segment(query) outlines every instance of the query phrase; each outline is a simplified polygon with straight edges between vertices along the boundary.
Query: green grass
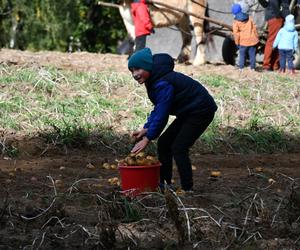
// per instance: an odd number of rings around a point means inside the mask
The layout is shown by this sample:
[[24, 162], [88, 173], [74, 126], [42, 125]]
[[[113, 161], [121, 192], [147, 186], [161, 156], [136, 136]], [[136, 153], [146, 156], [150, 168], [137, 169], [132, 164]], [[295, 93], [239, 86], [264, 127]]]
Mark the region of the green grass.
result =
[[[151, 110], [152, 106], [146, 95], [144, 87], [135, 83], [128, 73], [109, 72], [89, 73], [64, 71], [54, 68], [21, 67], [0, 65], [0, 83], [1, 87], [0, 110], [0, 128], [8, 133], [12, 131], [24, 135], [38, 134], [43, 136], [48, 143], [55, 141], [56, 145], [66, 145], [72, 147], [91, 145], [112, 145], [116, 151], [129, 150], [132, 145], [128, 143], [129, 135], [135, 130], [141, 128]], [[213, 152], [240, 152], [245, 153], [284, 152], [293, 151], [300, 140], [300, 126], [299, 103], [300, 87], [297, 79], [274, 75], [264, 75], [251, 79], [236, 79], [229, 76], [203, 74], [194, 76], [208, 87], [215, 98], [219, 108], [214, 121], [198, 142], [202, 146], [195, 149]], [[150, 150], [154, 152], [155, 144]]]

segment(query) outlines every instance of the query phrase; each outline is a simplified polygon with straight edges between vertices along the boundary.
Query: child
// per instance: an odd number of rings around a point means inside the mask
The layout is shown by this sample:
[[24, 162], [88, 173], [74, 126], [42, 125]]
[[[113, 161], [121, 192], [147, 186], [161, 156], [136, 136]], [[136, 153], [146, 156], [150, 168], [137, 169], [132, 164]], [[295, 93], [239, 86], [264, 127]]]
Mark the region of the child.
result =
[[[213, 98], [203, 86], [197, 81], [183, 74], [173, 71], [174, 67], [174, 62], [170, 55], [166, 54], [158, 54], [152, 55], [150, 48], [146, 48], [137, 52], [131, 56], [128, 62], [128, 67], [131, 72], [134, 79], [140, 84], [145, 84], [146, 90], [149, 98], [155, 106], [143, 128], [139, 131], [133, 132], [133, 137], [139, 140], [133, 148], [131, 152], [136, 153], [140, 152], [148, 145], [150, 141], [159, 137], [157, 144], [158, 157], [162, 165], [160, 171], [160, 186], [163, 187], [164, 183], [171, 184], [172, 174], [172, 162], [174, 157], [178, 169], [181, 181], [181, 186], [184, 191], [192, 191], [193, 187], [193, 183], [191, 163], [189, 157], [189, 149], [206, 129], [213, 119], [217, 106]], [[169, 115], [173, 115], [177, 117], [166, 130], [162, 132], [168, 121]]]
[[131, 11], [134, 23], [135, 29], [135, 37], [136, 35], [135, 42], [135, 51], [145, 48], [147, 34], [148, 36], [150, 33], [154, 33], [154, 31], [149, 12], [145, 0], [134, 0], [131, 4]]
[[[241, 8], [240, 4], [234, 4], [232, 7], [232, 14], [234, 15], [233, 28], [233, 34], [235, 43], [239, 48], [239, 68], [241, 71], [244, 67], [246, 57], [246, 53], [248, 53], [250, 60], [250, 66], [251, 70], [255, 70], [256, 58], [255, 60], [256, 54], [256, 44], [259, 42], [257, 30], [252, 18], [246, 13], [242, 12], [242, 8]], [[248, 9], [245, 6], [244, 9]]]
[[288, 69], [291, 74], [295, 73], [293, 62], [293, 53], [297, 50], [298, 44], [298, 34], [296, 30], [295, 29], [295, 23], [294, 16], [290, 14], [290, 15], [286, 16], [284, 25], [277, 34], [275, 40], [273, 44], [273, 48], [274, 48], [278, 47], [279, 51], [280, 68], [280, 72], [285, 72], [286, 68], [286, 60], [288, 64]]

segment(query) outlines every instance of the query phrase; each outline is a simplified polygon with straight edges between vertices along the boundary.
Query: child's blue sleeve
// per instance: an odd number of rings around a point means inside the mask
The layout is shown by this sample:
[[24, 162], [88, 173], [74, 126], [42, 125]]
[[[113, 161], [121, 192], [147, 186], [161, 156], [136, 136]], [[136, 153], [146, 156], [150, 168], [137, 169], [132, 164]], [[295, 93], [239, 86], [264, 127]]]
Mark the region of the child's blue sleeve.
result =
[[277, 34], [275, 39], [273, 43], [273, 48], [276, 48], [278, 45], [281, 38], [282, 30], [281, 28], [280, 30]]
[[174, 94], [174, 89], [172, 85], [165, 81], [160, 81], [156, 86], [154, 96], [155, 94], [155, 105], [153, 110], [148, 118], [147, 123], [143, 127], [148, 129], [148, 130], [146, 134], [146, 137], [150, 140], [156, 139], [160, 134], [162, 132], [168, 121], [169, 115]]

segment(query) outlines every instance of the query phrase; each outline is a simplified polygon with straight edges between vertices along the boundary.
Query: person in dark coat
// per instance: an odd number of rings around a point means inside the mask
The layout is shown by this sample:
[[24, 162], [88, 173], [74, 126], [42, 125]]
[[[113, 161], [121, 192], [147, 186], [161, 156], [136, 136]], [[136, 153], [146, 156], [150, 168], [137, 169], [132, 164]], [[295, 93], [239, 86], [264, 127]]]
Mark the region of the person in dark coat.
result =
[[146, 42], [146, 37], [152, 33], [154, 33], [154, 31], [152, 23], [147, 5], [145, 0], [134, 0], [131, 4], [131, 13], [133, 18], [135, 29], [135, 37], [136, 35], [135, 42], [135, 51], [145, 48]]
[[[172, 177], [172, 163], [174, 159], [178, 168], [180, 177], [182, 190], [190, 192], [193, 188], [193, 182], [191, 162], [189, 156], [189, 149], [207, 128], [212, 121], [217, 108], [217, 106], [213, 98], [202, 84], [195, 80], [181, 73], [174, 71], [174, 62], [170, 55], [163, 53], [153, 55], [148, 47], [133, 54], [128, 61], [128, 67], [131, 72], [134, 79], [140, 84], [145, 84], [146, 89], [148, 96], [154, 107], [142, 129], [133, 133], [133, 137], [138, 141], [132, 149], [131, 153], [137, 153], [145, 149], [149, 142], [158, 138], [157, 144], [158, 156], [160, 163], [161, 161], [160, 178], [161, 187], [165, 182], [170, 186]], [[162, 132], [167, 124], [170, 115], [176, 116], [175, 119], [163, 133]]]

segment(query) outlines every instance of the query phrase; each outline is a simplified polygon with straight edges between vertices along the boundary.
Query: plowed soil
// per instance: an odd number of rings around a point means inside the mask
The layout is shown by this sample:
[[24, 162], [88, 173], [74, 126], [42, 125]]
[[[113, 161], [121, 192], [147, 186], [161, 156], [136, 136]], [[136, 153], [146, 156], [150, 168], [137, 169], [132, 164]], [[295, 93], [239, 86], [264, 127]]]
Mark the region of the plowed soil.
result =
[[[0, 249], [178, 249], [218, 249], [222, 248], [235, 249], [300, 249], [300, 198], [299, 189], [300, 167], [300, 151], [292, 154], [249, 155], [235, 154], [218, 155], [214, 154], [199, 155], [194, 152], [191, 156], [194, 168], [195, 193], [190, 195], [184, 194], [173, 195], [174, 200], [181, 201], [178, 206], [181, 210], [178, 223], [172, 216], [169, 200], [159, 193], [150, 193], [127, 200], [120, 192], [118, 184], [109, 183], [110, 178], [119, 177], [119, 169], [105, 169], [101, 166], [106, 162], [115, 163], [117, 156], [108, 148], [98, 151], [84, 149], [67, 151], [61, 149], [45, 150], [38, 139], [28, 139], [16, 138], [23, 151], [22, 155], [16, 159], [7, 157], [0, 158]], [[0, 63], [20, 65], [52, 65], [59, 68], [81, 71], [102, 71], [113, 70], [127, 72], [126, 56], [106, 54], [76, 53], [70, 54], [55, 52], [25, 52], [2, 49], [0, 53]], [[222, 65], [206, 65], [195, 69], [193, 66], [177, 65], [178, 69], [189, 74], [195, 70], [215, 72], [240, 76], [232, 66]], [[220, 171], [221, 175], [215, 178], [211, 177], [212, 170]], [[174, 182], [179, 185], [178, 173], [174, 169]], [[180, 238], [180, 224], [182, 225], [184, 238]], [[249, 72], [249, 74], [262, 74], [259, 72]]]

